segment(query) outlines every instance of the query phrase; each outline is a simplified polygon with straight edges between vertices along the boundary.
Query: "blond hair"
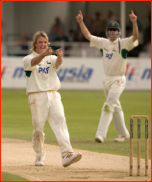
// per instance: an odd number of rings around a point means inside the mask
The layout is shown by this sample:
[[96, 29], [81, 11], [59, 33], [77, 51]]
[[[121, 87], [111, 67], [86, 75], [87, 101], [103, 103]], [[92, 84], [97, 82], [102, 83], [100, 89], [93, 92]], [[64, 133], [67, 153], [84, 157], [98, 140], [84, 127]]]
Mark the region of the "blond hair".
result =
[[33, 37], [33, 41], [31, 47], [30, 51], [31, 49], [31, 51], [35, 51], [36, 47], [35, 48], [35, 43], [36, 43], [38, 38], [42, 36], [43, 37], [47, 40], [47, 44], [49, 45], [50, 44], [49, 41], [47, 34], [43, 31], [39, 31], [35, 33]]

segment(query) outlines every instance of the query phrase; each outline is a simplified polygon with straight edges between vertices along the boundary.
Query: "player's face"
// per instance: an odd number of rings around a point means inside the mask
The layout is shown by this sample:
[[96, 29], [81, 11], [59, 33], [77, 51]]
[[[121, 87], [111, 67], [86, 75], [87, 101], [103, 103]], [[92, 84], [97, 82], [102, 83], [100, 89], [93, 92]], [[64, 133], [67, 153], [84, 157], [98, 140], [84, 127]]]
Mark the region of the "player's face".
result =
[[35, 52], [39, 53], [40, 54], [45, 51], [48, 47], [48, 43], [46, 39], [47, 38], [45, 38], [42, 36], [40, 36], [37, 40], [35, 44]]
[[110, 29], [109, 27], [108, 31], [108, 35], [111, 41], [113, 41], [117, 39], [119, 35], [118, 34], [119, 30], [117, 29]]

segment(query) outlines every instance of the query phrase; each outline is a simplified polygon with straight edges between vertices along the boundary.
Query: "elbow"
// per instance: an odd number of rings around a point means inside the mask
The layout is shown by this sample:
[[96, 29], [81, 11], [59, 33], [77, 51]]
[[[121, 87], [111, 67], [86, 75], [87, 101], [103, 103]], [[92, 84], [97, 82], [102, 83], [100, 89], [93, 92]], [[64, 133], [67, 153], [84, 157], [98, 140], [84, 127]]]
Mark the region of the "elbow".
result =
[[137, 41], [139, 38], [139, 34], [137, 34], [135, 38], [136, 38]]
[[86, 38], [89, 42], [91, 39], [91, 34], [89, 32]]
[[138, 34], [137, 36], [134, 36], [133, 38], [133, 42], [139, 39], [139, 38]]
[[138, 30], [134, 35], [133, 37], [134, 41], [138, 40], [139, 39], [139, 35]]

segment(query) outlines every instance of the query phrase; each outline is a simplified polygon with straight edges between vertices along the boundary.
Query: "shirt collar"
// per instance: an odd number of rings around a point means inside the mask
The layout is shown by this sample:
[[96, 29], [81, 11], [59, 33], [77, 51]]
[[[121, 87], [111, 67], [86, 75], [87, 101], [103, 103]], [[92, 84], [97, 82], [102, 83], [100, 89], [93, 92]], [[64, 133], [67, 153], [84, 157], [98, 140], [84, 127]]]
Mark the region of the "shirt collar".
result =
[[112, 42], [113, 41], [108, 40], [113, 44], [119, 43], [118, 42], [119, 38], [116, 39], [116, 40]]

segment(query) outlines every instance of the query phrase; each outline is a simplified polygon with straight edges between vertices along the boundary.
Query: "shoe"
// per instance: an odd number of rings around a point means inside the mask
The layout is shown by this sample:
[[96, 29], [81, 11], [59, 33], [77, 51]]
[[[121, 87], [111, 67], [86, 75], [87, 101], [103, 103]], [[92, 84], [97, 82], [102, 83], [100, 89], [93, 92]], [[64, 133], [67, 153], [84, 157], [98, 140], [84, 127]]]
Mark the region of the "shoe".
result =
[[44, 150], [43, 153], [41, 157], [40, 156], [40, 160], [39, 157], [36, 157], [35, 166], [44, 166], [44, 161], [46, 152]]
[[42, 160], [40, 160], [36, 159], [35, 164], [35, 166], [44, 166], [44, 164]]
[[95, 141], [99, 143], [103, 143], [104, 141], [104, 139], [102, 137], [98, 136], [96, 138], [95, 136]]
[[82, 154], [80, 153], [67, 153], [62, 159], [62, 165], [65, 167], [67, 167], [74, 163], [78, 162], [82, 157]]
[[128, 140], [128, 137], [120, 136], [119, 137], [114, 139], [115, 142], [124, 142], [127, 138]]

